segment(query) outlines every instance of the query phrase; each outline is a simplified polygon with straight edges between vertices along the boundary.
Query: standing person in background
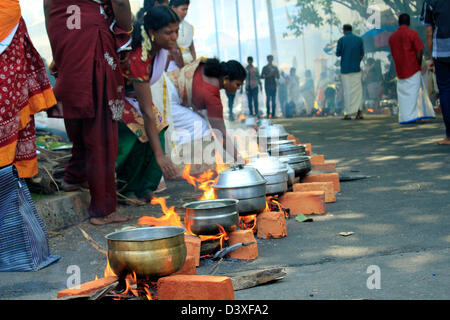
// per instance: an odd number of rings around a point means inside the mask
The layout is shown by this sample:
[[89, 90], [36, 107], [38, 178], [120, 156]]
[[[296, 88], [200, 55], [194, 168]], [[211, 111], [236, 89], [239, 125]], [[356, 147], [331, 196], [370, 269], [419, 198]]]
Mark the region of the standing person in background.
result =
[[259, 116], [259, 103], [258, 98], [259, 88], [262, 92], [262, 84], [260, 78], [260, 74], [258, 68], [253, 65], [254, 60], [251, 56], [247, 58], [248, 64], [246, 68], [247, 73], [246, 80], [246, 92], [248, 99], [248, 104], [250, 116]]
[[450, 145], [450, 52], [448, 49], [450, 46], [450, 22], [449, 18], [450, 10], [450, 1], [444, 0], [425, 0], [421, 17], [421, 21], [426, 25], [427, 31], [427, 43], [429, 52], [433, 54], [430, 65], [430, 69], [435, 71], [437, 83], [439, 89], [440, 101], [444, 122], [446, 129], [446, 138], [437, 142], [440, 145]]
[[80, 0], [75, 3], [77, 8], [73, 17], [67, 13], [68, 5], [67, 0], [44, 0], [44, 7], [47, 29], [54, 59], [52, 66], [53, 73], [57, 75], [57, 81], [54, 88], [57, 99], [62, 104], [67, 134], [73, 145], [71, 158], [66, 166], [63, 189], [67, 191], [74, 191], [84, 187], [89, 187], [91, 198], [89, 212], [91, 224], [98, 225], [123, 222], [130, 220], [117, 212], [117, 201], [115, 171], [118, 148], [118, 122], [121, 118], [124, 106], [125, 85], [120, 66], [121, 62], [117, 52], [120, 45], [116, 42], [122, 34], [129, 40], [132, 30], [130, 5], [128, 0], [112, 0], [108, 1]]
[[193, 26], [186, 21], [185, 18], [187, 16], [190, 4], [190, 0], [171, 0], [169, 4], [173, 10], [177, 13], [181, 21], [180, 25], [179, 36], [177, 42], [177, 47], [171, 50], [167, 70], [169, 72], [174, 70], [179, 69], [186, 65], [191, 63], [197, 59], [195, 47], [193, 39], [194, 35], [194, 30]]
[[424, 119], [435, 118], [433, 107], [427, 93], [422, 76], [421, 69], [424, 46], [417, 32], [409, 28], [410, 22], [410, 17], [407, 13], [399, 16], [399, 29], [389, 38], [389, 43], [394, 61], [398, 79], [397, 84], [397, 89], [399, 108], [399, 124], [405, 124], [415, 122]]
[[288, 93], [288, 77], [285, 73], [284, 71], [281, 71], [279, 82], [279, 90], [278, 96], [282, 113], [283, 117], [287, 117], [287, 113]]
[[276, 118], [276, 105], [277, 85], [277, 81], [280, 77], [279, 71], [277, 67], [273, 64], [274, 58], [272, 54], [267, 57], [268, 64], [262, 69], [262, 73], [261, 78], [265, 80], [266, 104], [266, 109], [267, 113], [266, 114], [267, 118]]
[[351, 120], [352, 115], [356, 114], [356, 119], [363, 119], [362, 111], [363, 103], [363, 90], [360, 64], [364, 56], [364, 47], [362, 39], [352, 33], [352, 25], [344, 25], [343, 30], [344, 35], [338, 42], [336, 55], [341, 58], [341, 74], [344, 97], [344, 102], [345, 106], [344, 111], [344, 116], [343, 120]]
[[168, 6], [169, 4], [169, 0], [144, 0], [144, 2], [143, 6], [138, 12], [136, 15], [137, 20], [142, 20], [146, 12], [146, 11], [155, 6], [163, 5]]
[[296, 69], [291, 67], [289, 76], [287, 78], [287, 94], [288, 106], [286, 111], [288, 115], [288, 118], [292, 118], [296, 111], [300, 98], [300, 80], [298, 76], [296, 74]]
[[314, 81], [312, 77], [312, 73], [311, 70], [306, 70], [305, 73], [305, 81], [301, 87], [300, 92], [302, 94], [303, 98], [304, 108], [304, 112], [306, 116], [310, 116], [312, 112], [314, 105], [315, 94], [314, 87]]

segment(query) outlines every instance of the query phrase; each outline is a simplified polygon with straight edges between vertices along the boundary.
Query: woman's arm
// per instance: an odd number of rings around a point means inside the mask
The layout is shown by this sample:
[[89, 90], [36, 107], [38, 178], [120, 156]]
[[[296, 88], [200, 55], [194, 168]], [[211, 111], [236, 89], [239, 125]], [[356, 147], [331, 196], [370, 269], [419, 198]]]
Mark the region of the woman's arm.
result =
[[196, 58], [197, 60], [196, 53], [194, 42], [192, 42], [191, 46], [189, 48], [192, 56], [195, 62]]
[[[238, 164], [245, 164], [245, 160], [241, 158], [237, 149], [235, 145], [234, 139], [227, 134], [225, 123], [223, 119], [224, 118], [215, 118], [209, 117], [208, 119], [210, 123], [212, 128], [221, 132], [221, 136], [222, 140], [218, 142], [222, 142], [223, 147], [226, 152], [234, 156], [234, 161]], [[223, 160], [226, 161], [226, 159]]]
[[155, 155], [156, 160], [162, 171], [165, 177], [169, 179], [176, 176], [176, 170], [171, 162], [165, 155], [159, 140], [159, 133], [156, 127], [156, 119], [152, 110], [153, 102], [150, 88], [148, 83], [133, 82], [141, 112], [143, 116], [145, 130], [151, 146]]
[[122, 29], [126, 31], [127, 31], [131, 30], [132, 26], [132, 18], [131, 9], [130, 5], [129, 0], [111, 0], [112, 7], [114, 14], [115, 17], [117, 21], [117, 25]]

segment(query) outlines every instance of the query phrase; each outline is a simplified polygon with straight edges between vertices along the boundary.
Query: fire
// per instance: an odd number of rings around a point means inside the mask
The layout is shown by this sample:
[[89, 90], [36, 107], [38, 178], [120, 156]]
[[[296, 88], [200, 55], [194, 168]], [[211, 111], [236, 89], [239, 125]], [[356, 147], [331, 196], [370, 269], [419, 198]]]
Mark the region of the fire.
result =
[[243, 230], [250, 230], [254, 232], [255, 234], [256, 230], [257, 215], [255, 214], [256, 215], [243, 216], [239, 217], [239, 227]]
[[367, 111], [370, 113], [374, 113], [374, 109], [369, 108]]
[[242, 121], [248, 118], [245, 114], [241, 114], [238, 119], [238, 121]]
[[224, 246], [224, 241], [225, 241], [229, 240], [229, 236], [225, 229], [220, 225], [217, 225], [219, 229], [219, 233], [217, 235], [209, 236], [203, 236], [201, 235], [199, 236], [202, 242], [208, 241], [211, 240], [219, 240], [221, 250]]
[[[127, 275], [124, 280], [125, 284], [125, 290], [119, 294], [112, 300], [120, 300], [124, 299], [128, 296], [132, 295], [133, 296], [138, 297], [142, 296], [137, 287], [138, 282], [136, 273], [132, 271], [132, 273]], [[104, 273], [104, 278], [113, 276], [116, 277], [118, 276], [114, 272], [110, 266], [109, 260], [107, 257], [107, 264]], [[149, 290], [149, 286], [146, 284], [144, 284], [145, 298], [148, 300], [153, 300], [153, 296], [151, 294]]]
[[160, 205], [162, 210], [164, 214], [162, 217], [158, 218], [145, 216], [140, 218], [138, 221], [138, 225], [159, 226], [167, 226], [184, 227], [181, 221], [180, 217], [176, 212], [174, 207], [168, 208], [166, 204], [166, 200], [163, 198], [153, 198], [151, 202], [152, 205]]
[[187, 164], [183, 171], [182, 178], [186, 180], [186, 181], [197, 189], [201, 190], [204, 192], [203, 196], [198, 200], [202, 201], [211, 200], [217, 199], [214, 188], [212, 186], [215, 182], [214, 177], [216, 173], [211, 170], [209, 170], [203, 173], [197, 178], [190, 175], [191, 164]]

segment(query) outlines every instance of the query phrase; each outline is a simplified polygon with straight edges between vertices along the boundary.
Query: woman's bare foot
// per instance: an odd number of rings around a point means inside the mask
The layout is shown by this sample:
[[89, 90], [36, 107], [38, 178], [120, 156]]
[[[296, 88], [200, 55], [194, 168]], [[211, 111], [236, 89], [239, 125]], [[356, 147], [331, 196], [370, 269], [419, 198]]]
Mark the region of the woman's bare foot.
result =
[[130, 218], [122, 215], [117, 212], [115, 212], [106, 217], [111, 223], [119, 223], [126, 222], [130, 220]]
[[130, 218], [123, 216], [116, 212], [115, 212], [105, 217], [98, 217], [90, 218], [90, 223], [96, 226], [101, 226], [113, 223], [121, 223], [126, 222], [130, 220]]
[[140, 200], [146, 202], [147, 204], [151, 202], [154, 197], [154, 193], [151, 193], [151, 192], [143, 196]]
[[438, 145], [450, 145], [450, 139], [449, 137], [445, 139], [437, 142]]

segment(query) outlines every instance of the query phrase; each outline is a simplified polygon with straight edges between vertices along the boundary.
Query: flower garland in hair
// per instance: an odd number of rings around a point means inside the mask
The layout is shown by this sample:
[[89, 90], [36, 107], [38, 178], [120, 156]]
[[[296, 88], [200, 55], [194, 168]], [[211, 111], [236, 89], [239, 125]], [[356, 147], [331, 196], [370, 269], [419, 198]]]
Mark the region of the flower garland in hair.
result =
[[142, 54], [141, 58], [143, 62], [147, 61], [149, 52], [151, 51], [152, 47], [152, 43], [145, 29], [144, 25], [141, 26], [142, 46]]

